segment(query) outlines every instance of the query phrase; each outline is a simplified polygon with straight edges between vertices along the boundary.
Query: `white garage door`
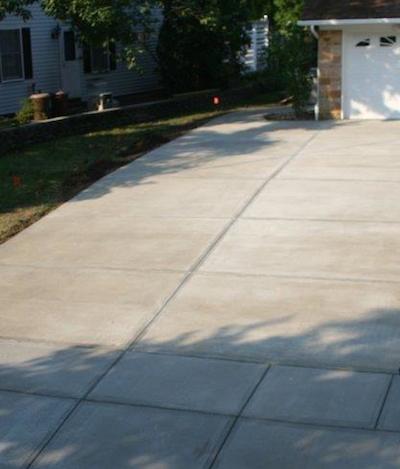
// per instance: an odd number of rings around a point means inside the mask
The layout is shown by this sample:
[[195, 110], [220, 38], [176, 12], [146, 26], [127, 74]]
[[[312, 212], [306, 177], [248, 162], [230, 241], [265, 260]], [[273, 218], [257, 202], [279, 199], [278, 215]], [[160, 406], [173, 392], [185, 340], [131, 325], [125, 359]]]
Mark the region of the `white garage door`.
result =
[[344, 39], [343, 88], [343, 109], [345, 118], [356, 119], [370, 119], [395, 118], [400, 119], [400, 33], [391, 33], [371, 34], [366, 33], [360, 34], [346, 34]]

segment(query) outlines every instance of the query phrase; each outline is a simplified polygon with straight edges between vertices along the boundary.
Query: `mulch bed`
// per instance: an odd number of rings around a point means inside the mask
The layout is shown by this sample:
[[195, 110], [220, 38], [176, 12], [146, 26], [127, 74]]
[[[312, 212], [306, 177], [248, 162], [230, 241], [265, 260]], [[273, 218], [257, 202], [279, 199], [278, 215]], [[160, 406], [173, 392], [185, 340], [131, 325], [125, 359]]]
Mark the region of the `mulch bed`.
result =
[[315, 113], [313, 112], [307, 112], [297, 115], [292, 111], [288, 111], [290, 112], [273, 113], [269, 113], [265, 115], [264, 116], [265, 119], [269, 121], [311, 121], [315, 120]]

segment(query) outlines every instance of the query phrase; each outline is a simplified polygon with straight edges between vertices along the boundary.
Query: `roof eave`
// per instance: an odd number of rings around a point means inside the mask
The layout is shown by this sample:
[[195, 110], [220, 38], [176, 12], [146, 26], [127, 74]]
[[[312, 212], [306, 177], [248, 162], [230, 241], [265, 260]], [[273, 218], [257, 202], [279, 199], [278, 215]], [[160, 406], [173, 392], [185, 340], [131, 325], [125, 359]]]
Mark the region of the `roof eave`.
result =
[[400, 24], [400, 18], [370, 18], [366, 19], [334, 19], [324, 20], [320, 19], [310, 20], [302, 20], [298, 22], [298, 26], [337, 26], [356, 25], [360, 25], [387, 24]]

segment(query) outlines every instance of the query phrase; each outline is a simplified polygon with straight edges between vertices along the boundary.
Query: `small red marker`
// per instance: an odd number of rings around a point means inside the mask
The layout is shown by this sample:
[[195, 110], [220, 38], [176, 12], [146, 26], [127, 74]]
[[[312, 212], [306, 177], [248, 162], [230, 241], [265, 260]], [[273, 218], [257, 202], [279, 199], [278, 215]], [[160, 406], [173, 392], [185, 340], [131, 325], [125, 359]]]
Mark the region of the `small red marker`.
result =
[[12, 176], [12, 179], [13, 187], [16, 188], [20, 187], [22, 185], [22, 181], [20, 176]]
[[220, 105], [221, 101], [220, 97], [218, 96], [214, 96], [213, 99], [213, 104], [217, 106]]

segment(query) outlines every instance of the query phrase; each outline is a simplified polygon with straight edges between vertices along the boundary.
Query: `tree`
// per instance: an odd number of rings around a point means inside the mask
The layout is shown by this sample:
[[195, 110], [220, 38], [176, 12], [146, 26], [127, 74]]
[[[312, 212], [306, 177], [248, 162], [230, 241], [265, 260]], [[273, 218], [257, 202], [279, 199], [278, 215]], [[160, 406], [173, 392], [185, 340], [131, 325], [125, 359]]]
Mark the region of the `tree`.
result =
[[238, 78], [243, 67], [242, 58], [250, 39], [245, 29], [255, 20], [267, 13], [276, 30], [282, 35], [291, 34], [292, 28], [300, 14], [303, 0], [0, 0], [0, 20], [7, 14], [17, 14], [25, 20], [30, 18], [30, 6], [37, 1], [46, 13], [71, 26], [76, 32], [82, 43], [106, 46], [110, 42], [119, 43], [122, 57], [131, 68], [137, 64], [137, 58], [144, 48], [142, 42], [137, 40], [137, 30], [147, 33], [152, 31], [154, 24], [152, 13], [154, 7], [162, 7], [164, 11], [164, 20], [161, 30], [157, 56], [160, 70], [168, 86], [175, 91], [183, 91], [208, 87], [223, 86], [233, 79]]
[[196, 90], [216, 85], [221, 85], [224, 65], [222, 59], [224, 48], [224, 42], [213, 26], [203, 21], [201, 16], [194, 13], [192, 9], [181, 6], [172, 1], [166, 3], [164, 10], [164, 20], [160, 31], [157, 52], [157, 59], [164, 84], [173, 92]]
[[293, 31], [293, 27], [296, 25], [298, 20], [300, 19], [304, 4], [304, 0], [273, 0], [273, 15], [274, 23], [276, 28], [280, 33], [291, 32]]
[[258, 19], [265, 13], [264, 6], [268, 0], [164, 0], [164, 20], [160, 33], [158, 49], [158, 59], [160, 70], [165, 82], [172, 91], [187, 91], [227, 85], [231, 80], [237, 78], [243, 68], [242, 58], [246, 47], [251, 40], [246, 30], [253, 19]]
[[141, 47], [137, 37], [137, 29], [148, 32], [152, 29], [153, 20], [151, 12], [156, 0], [0, 0], [0, 21], [8, 14], [15, 14], [27, 21], [31, 16], [30, 6], [38, 2], [48, 15], [68, 24], [75, 30], [82, 43], [88, 43], [96, 45], [105, 45], [111, 41], [121, 43], [123, 56], [130, 66], [134, 66]]
[[275, 82], [279, 82], [292, 99], [294, 112], [299, 116], [303, 115], [309, 102], [312, 84], [312, 79], [310, 73], [311, 66], [313, 65], [315, 45], [314, 38], [308, 33], [296, 25], [292, 25], [291, 28], [287, 27], [284, 34], [275, 32], [271, 39], [268, 59], [269, 63], [267, 73], [273, 77]]
[[273, 0], [274, 16], [274, 26], [272, 30], [267, 60], [268, 66], [267, 72], [269, 83], [278, 84], [292, 97], [294, 110], [297, 115], [303, 114], [309, 101], [312, 84], [310, 69], [315, 64], [316, 54], [315, 40], [309, 31], [297, 25], [303, 9], [304, 0]]

